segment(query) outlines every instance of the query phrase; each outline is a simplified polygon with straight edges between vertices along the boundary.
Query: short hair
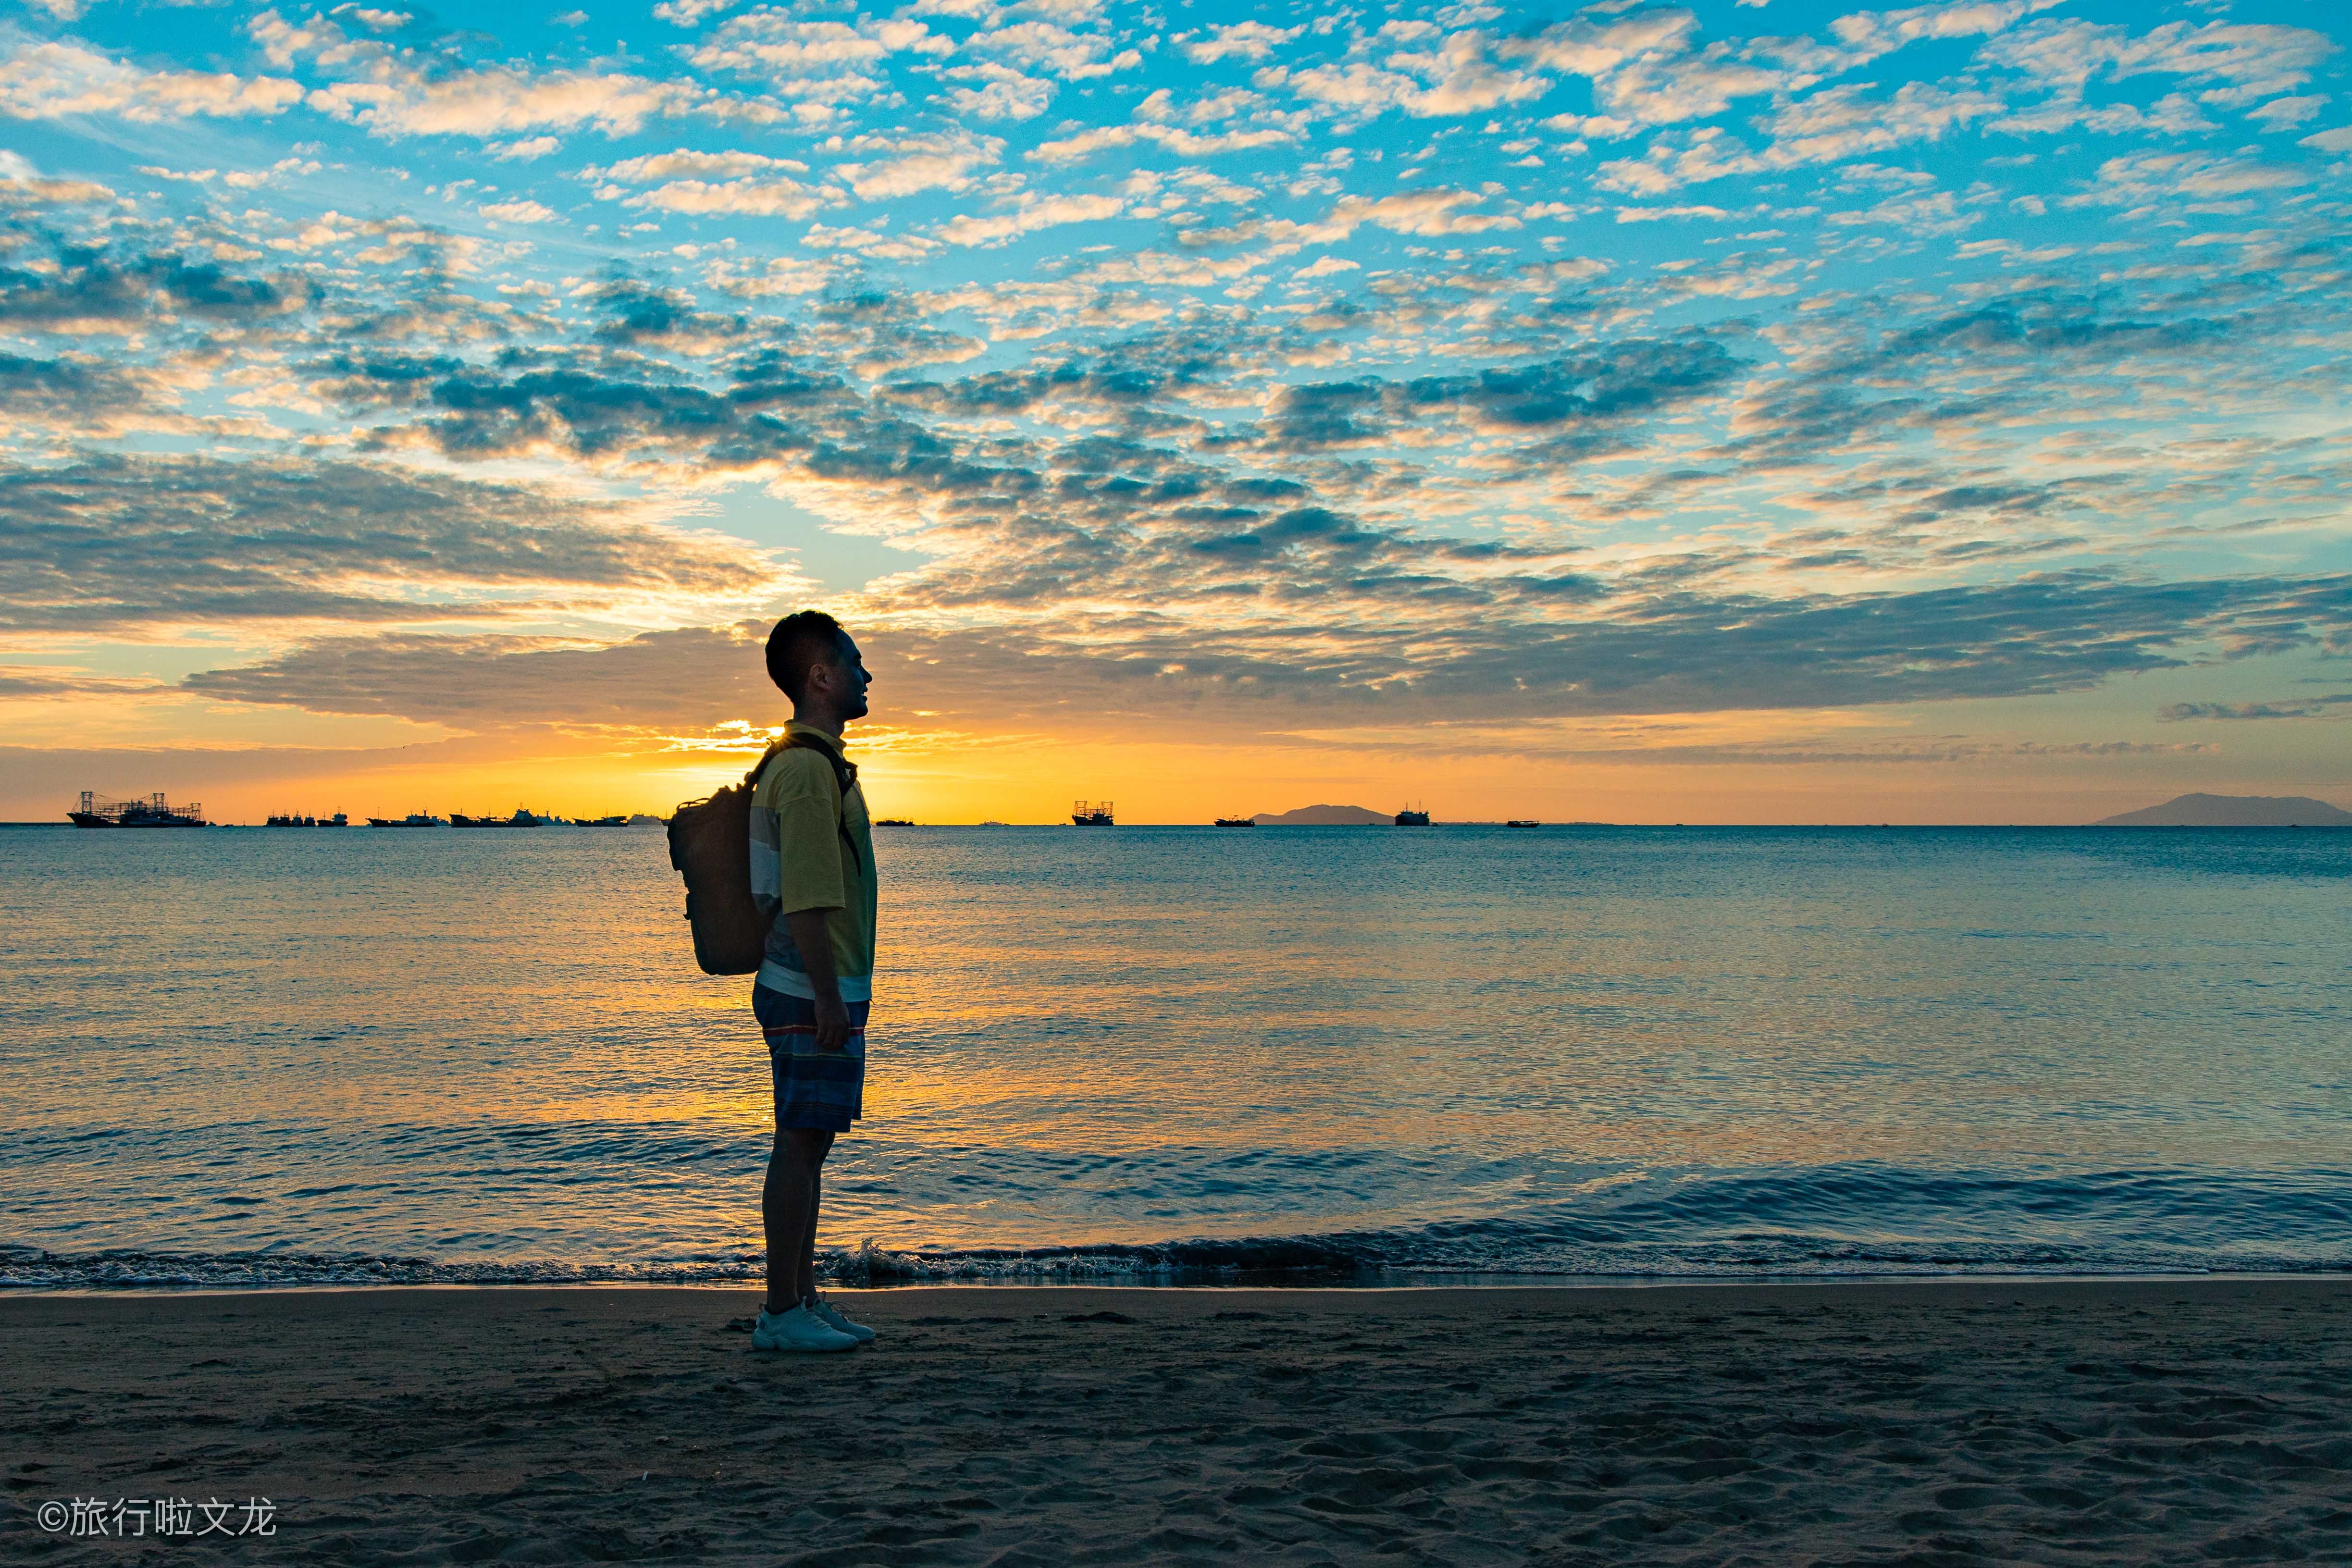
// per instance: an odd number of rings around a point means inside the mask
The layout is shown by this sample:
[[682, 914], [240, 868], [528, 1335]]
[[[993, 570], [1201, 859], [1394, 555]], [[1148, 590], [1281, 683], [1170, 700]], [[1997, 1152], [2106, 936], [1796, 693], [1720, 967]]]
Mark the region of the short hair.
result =
[[797, 705], [804, 699], [807, 673], [815, 663], [839, 661], [846, 632], [833, 616], [821, 611], [804, 610], [782, 618], [772, 630], [765, 647], [765, 662], [770, 679]]

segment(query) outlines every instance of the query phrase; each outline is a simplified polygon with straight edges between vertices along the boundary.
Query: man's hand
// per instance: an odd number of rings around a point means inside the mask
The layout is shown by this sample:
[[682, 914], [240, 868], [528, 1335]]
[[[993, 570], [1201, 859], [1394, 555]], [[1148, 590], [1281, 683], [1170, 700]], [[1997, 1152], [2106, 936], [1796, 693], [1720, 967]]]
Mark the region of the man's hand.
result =
[[824, 909], [809, 909], [790, 912], [784, 917], [815, 994], [816, 1045], [820, 1052], [836, 1053], [845, 1050], [850, 1029], [846, 1006], [839, 996]]
[[836, 993], [818, 996], [814, 1001], [816, 1049], [823, 1053], [837, 1053], [845, 1051], [850, 1030], [850, 1019], [845, 1004]]

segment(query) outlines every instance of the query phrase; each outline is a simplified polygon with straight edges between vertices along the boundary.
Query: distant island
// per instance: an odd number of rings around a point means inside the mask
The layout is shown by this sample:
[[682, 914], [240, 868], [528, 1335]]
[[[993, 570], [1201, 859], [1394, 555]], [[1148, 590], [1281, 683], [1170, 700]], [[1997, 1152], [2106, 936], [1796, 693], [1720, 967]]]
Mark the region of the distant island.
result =
[[2191, 792], [2158, 806], [2102, 820], [2090, 825], [2100, 827], [2352, 827], [2352, 813], [2316, 800], [2304, 797], [2236, 797]]
[[1253, 820], [1259, 825], [1392, 825], [1395, 813], [1377, 811], [1357, 806], [1317, 804], [1281, 813], [1258, 812]]

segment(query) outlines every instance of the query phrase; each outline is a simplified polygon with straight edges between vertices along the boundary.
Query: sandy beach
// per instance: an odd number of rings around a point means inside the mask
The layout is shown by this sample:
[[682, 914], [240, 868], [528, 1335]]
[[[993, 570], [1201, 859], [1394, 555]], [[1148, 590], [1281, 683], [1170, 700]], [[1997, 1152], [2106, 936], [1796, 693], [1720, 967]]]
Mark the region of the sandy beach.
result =
[[[928, 1289], [840, 1297], [884, 1337], [853, 1356], [788, 1358], [751, 1352], [751, 1292], [686, 1290], [415, 1290], [0, 1299], [9, 1500], [0, 1537], [11, 1560], [68, 1562], [146, 1553], [363, 1563], [631, 1561], [851, 1564], [1234, 1562], [1507, 1563], [2029, 1563], [2344, 1561], [2352, 1556], [2352, 1281], [2305, 1280], [1381, 1291]], [[41, 1531], [38, 1505], [74, 1497], [249, 1500], [271, 1500], [275, 1534], [98, 1545]]]

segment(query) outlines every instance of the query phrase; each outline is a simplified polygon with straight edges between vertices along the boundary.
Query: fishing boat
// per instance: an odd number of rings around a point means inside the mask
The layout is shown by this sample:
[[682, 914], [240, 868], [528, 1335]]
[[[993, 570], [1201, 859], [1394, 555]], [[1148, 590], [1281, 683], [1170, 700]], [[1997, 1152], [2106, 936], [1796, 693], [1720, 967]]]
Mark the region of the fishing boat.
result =
[[1112, 801], [1088, 802], [1082, 800], [1073, 803], [1072, 821], [1074, 825], [1108, 827], [1115, 825]]
[[193, 802], [174, 807], [169, 804], [163, 792], [159, 791], [143, 800], [122, 801], [98, 800], [91, 790], [81, 791], [79, 809], [68, 813], [69, 819], [78, 828], [202, 828], [209, 825], [203, 818], [201, 804]]
[[1243, 816], [1215, 818], [1213, 825], [1220, 828], [1255, 828], [1256, 823], [1254, 818]]
[[1514, 819], [1507, 821], [1505, 825], [1510, 828], [1535, 828], [1542, 826], [1538, 820], [1521, 820]]

